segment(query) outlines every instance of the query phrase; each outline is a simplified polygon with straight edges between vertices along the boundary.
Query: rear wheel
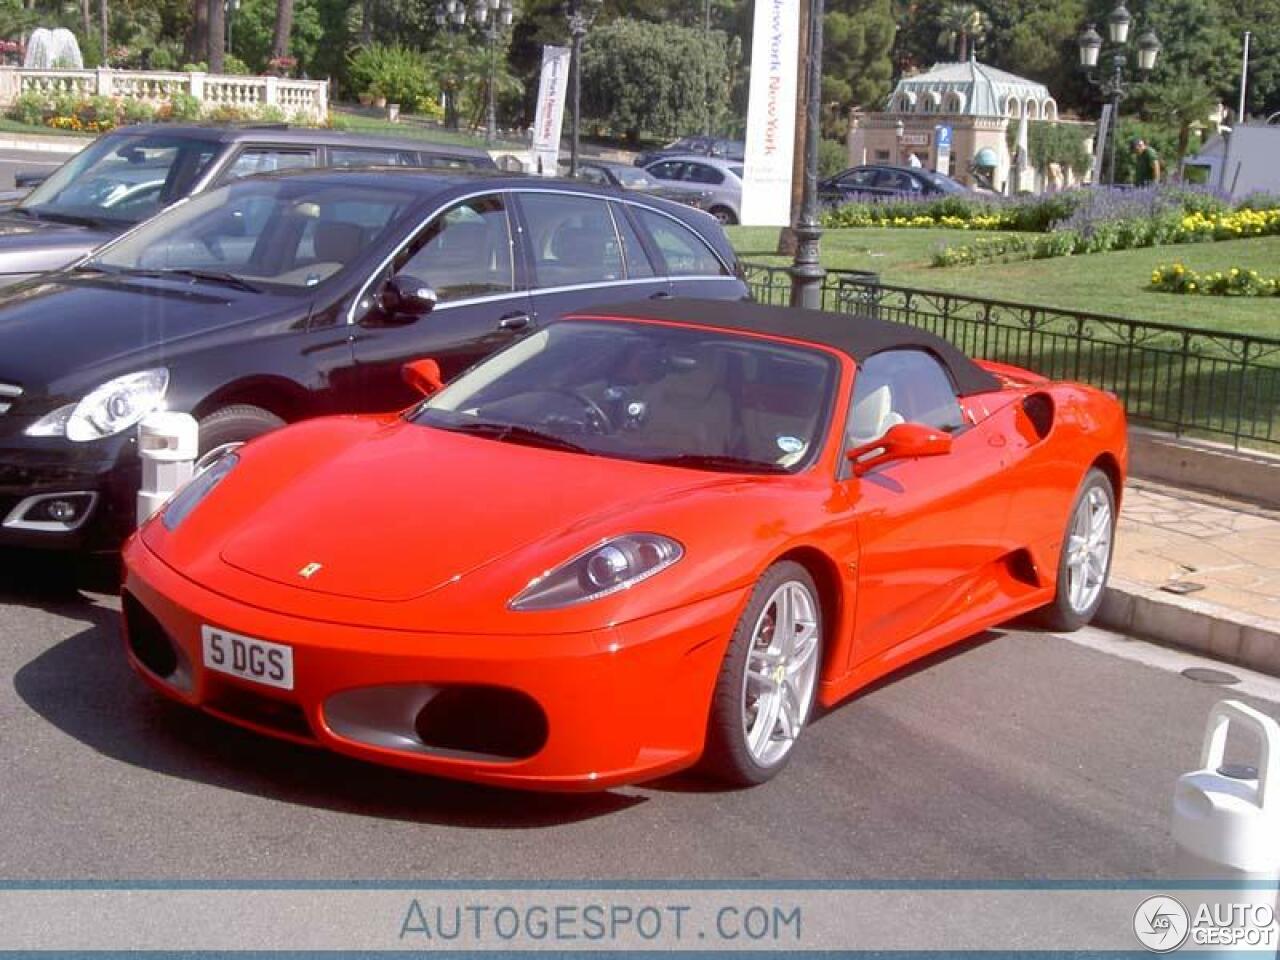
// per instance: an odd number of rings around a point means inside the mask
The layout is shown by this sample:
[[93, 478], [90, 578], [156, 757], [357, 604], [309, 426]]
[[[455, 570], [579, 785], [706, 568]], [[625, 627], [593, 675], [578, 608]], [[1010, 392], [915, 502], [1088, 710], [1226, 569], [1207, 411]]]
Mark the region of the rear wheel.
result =
[[721, 206], [715, 206], [709, 211], [717, 220], [723, 226], [735, 225], [738, 220], [731, 209]]
[[271, 412], [256, 406], [245, 404], [236, 404], [216, 410], [199, 420], [199, 448], [201, 461], [207, 464], [212, 462], [223, 454], [252, 439], [283, 426], [286, 421]]
[[1061, 630], [1076, 630], [1090, 622], [1101, 604], [1110, 568], [1116, 521], [1115, 496], [1110, 480], [1103, 471], [1093, 468], [1087, 473], [1075, 498], [1062, 544], [1057, 575], [1057, 590], [1054, 602], [1042, 612], [1049, 628]]
[[716, 778], [738, 786], [756, 785], [774, 777], [786, 764], [813, 709], [821, 654], [822, 612], [814, 580], [804, 567], [794, 562], [781, 562], [768, 569], [759, 581], [734, 631], [714, 692], [703, 767]]

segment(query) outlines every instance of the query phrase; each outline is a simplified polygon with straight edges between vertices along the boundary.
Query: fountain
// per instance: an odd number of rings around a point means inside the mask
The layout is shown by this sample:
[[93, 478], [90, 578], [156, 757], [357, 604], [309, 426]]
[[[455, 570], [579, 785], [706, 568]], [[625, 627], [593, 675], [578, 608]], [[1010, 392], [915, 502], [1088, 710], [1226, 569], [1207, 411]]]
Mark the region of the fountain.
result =
[[37, 27], [33, 32], [28, 42], [23, 67], [30, 69], [83, 69], [83, 58], [76, 38], [70, 30], [63, 28], [50, 29]]

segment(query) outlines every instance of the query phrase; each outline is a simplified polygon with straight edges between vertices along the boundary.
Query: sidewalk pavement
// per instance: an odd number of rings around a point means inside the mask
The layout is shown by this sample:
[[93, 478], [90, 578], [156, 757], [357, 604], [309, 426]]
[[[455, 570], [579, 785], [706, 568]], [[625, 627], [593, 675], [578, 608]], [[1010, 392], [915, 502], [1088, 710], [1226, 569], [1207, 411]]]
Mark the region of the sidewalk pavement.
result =
[[1098, 619], [1101, 625], [1275, 675], [1280, 675], [1280, 512], [1133, 479], [1126, 488], [1122, 504], [1109, 590]]

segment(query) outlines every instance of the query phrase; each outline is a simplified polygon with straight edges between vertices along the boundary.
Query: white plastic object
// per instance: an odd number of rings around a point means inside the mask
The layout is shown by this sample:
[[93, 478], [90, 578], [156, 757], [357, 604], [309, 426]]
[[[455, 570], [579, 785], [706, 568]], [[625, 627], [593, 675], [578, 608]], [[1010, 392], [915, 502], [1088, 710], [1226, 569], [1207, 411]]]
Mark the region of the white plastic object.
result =
[[[1184, 853], [1226, 875], [1275, 875], [1280, 869], [1280, 722], [1241, 702], [1229, 699], [1216, 704], [1210, 713], [1200, 760], [1201, 768], [1178, 778], [1174, 793], [1172, 830], [1174, 839]], [[1223, 771], [1228, 734], [1233, 723], [1254, 730], [1261, 749], [1256, 765], [1256, 778], [1226, 775]]]
[[170, 411], [157, 411], [146, 416], [138, 426], [138, 449], [142, 467], [142, 478], [137, 500], [137, 520], [140, 525], [153, 515], [175, 492], [192, 478], [198, 450], [199, 429], [197, 421], [189, 414]]

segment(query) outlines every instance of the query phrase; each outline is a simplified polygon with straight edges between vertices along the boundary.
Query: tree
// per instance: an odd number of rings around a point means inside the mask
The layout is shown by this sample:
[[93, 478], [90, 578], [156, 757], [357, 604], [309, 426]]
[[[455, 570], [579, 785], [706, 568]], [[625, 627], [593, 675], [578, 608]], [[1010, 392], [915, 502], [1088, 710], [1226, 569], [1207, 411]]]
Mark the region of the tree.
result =
[[272, 45], [272, 58], [278, 58], [285, 57], [289, 51], [289, 43], [294, 11], [294, 0], [277, 0], [275, 23]]
[[882, 100], [891, 91], [893, 72], [892, 50], [896, 31], [891, 0], [830, 0], [824, 24], [823, 101], [828, 104], [839, 103], [842, 113], [852, 106], [870, 107]]
[[225, 10], [223, 0], [208, 0], [208, 68], [210, 73], [219, 73], [223, 72], [225, 60], [224, 56], [225, 48]]
[[722, 85], [706, 86], [703, 76], [727, 76], [726, 37], [718, 30], [705, 37], [703, 31], [670, 23], [648, 23], [621, 18], [592, 30], [585, 43], [582, 64], [583, 114], [636, 142], [642, 133], [659, 136], [674, 136], [702, 129], [708, 123], [718, 126], [727, 107], [728, 94]]
[[948, 3], [942, 10], [939, 20], [940, 28], [938, 42], [949, 51], [954, 52], [958, 48], [958, 60], [963, 61], [968, 60], [971, 46], [976, 49], [977, 42], [987, 33], [989, 22], [986, 14], [976, 6], [970, 3]]
[[[1165, 79], [1150, 92], [1145, 114], [1148, 118], [1161, 123], [1177, 131], [1177, 146], [1174, 161], [1179, 160], [1188, 153], [1193, 130], [1208, 125], [1210, 115], [1219, 99], [1201, 78], [1182, 72]], [[1169, 163], [1169, 167], [1175, 167], [1175, 163]]]

